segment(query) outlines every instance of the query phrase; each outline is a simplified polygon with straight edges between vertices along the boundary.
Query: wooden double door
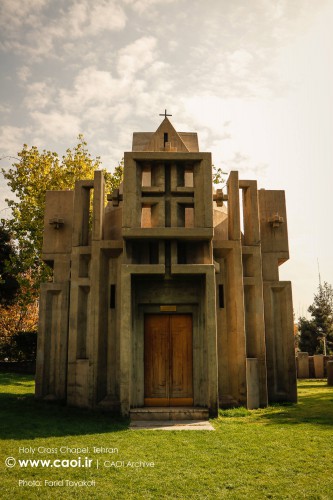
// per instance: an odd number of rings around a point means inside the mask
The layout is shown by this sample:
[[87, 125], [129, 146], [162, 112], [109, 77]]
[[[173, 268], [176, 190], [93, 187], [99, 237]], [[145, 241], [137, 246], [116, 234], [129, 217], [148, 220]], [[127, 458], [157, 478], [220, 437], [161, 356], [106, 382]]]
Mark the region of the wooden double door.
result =
[[145, 389], [144, 400], [146, 406], [193, 406], [193, 348], [192, 341], [193, 335], [192, 314], [150, 314], [145, 316], [144, 345], [144, 391]]

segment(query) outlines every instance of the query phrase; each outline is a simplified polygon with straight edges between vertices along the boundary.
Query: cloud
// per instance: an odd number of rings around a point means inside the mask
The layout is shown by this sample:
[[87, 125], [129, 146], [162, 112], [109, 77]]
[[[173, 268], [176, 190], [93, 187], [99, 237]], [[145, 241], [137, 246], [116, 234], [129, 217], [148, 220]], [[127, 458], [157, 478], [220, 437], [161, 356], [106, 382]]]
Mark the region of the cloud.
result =
[[35, 123], [35, 131], [36, 135], [40, 135], [51, 138], [53, 140], [60, 140], [67, 137], [77, 136], [81, 130], [81, 121], [79, 117], [65, 112], [63, 113], [55, 111], [42, 113], [44, 112], [35, 111], [30, 114]]
[[11, 110], [10, 106], [9, 106], [6, 104], [0, 104], [0, 115], [4, 116], [5, 115], [9, 115]]
[[240, 49], [242, 50], [237, 50], [228, 56], [228, 60], [230, 67], [231, 73], [238, 77], [244, 77], [249, 71], [252, 62], [253, 62], [254, 57], [248, 50]]
[[17, 152], [22, 148], [22, 144], [24, 140], [25, 134], [25, 130], [24, 128], [8, 125], [7, 125], [0, 128], [0, 157], [7, 155], [15, 156]]
[[94, 108], [97, 114], [96, 118], [102, 118], [103, 114], [100, 113], [101, 107], [104, 109], [111, 104], [114, 100], [118, 99], [129, 91], [128, 87], [124, 88], [112, 75], [109, 71], [99, 70], [94, 67], [87, 67], [80, 71], [77, 75], [73, 83], [72, 89], [61, 89], [59, 93], [59, 103], [62, 109], [66, 109], [73, 113], [81, 113], [87, 118], [85, 114], [89, 107]]
[[21, 66], [17, 71], [17, 75], [20, 81], [25, 82], [28, 80], [32, 73], [30, 68], [28, 66], [24, 65], [25, 66]]
[[[130, 5], [136, 13], [140, 14], [147, 14], [147, 12], [151, 14], [154, 7], [165, 6], [165, 5], [177, 2], [179, 3], [180, 0], [124, 0], [124, 3]], [[155, 10], [154, 13], [156, 12]]]
[[23, 102], [28, 110], [33, 111], [40, 110], [45, 108], [49, 106], [52, 102], [55, 91], [50, 80], [46, 80], [41, 82], [34, 82], [27, 86], [27, 92]]
[[157, 39], [151, 36], [146, 36], [139, 39], [123, 48], [119, 51], [117, 67], [118, 74], [125, 78], [129, 78], [152, 63], [156, 57], [156, 53]]
[[100, 34], [101, 31], [116, 31], [124, 29], [127, 18], [123, 9], [116, 1], [104, 0], [97, 0], [93, 1], [89, 0], [81, 0], [73, 3], [66, 14], [67, 26], [69, 28], [68, 35], [71, 38], [79, 38], [88, 35], [95, 35]]
[[24, 55], [38, 61], [46, 57], [62, 58], [61, 44], [73, 40], [84, 39], [90, 36], [99, 36], [104, 32], [110, 32], [122, 30], [126, 27], [127, 18], [124, 10], [117, 0], [71, 0], [67, 2], [51, 3], [45, 0], [32, 0], [28, 2], [24, 0], [3, 0], [1, 4], [0, 26], [3, 40], [0, 45], [1, 50]]
[[43, 8], [47, 4], [47, 0], [29, 0], [29, 3], [25, 0], [2, 0], [0, 3], [0, 25], [4, 32], [16, 33], [17, 29], [24, 25], [33, 26], [36, 24], [39, 14]]

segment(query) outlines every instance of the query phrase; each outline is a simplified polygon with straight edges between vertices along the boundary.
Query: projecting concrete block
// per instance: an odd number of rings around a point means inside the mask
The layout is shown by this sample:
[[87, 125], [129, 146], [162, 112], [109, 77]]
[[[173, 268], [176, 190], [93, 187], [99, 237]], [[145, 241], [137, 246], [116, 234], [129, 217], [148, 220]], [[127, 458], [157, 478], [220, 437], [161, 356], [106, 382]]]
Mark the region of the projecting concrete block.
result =
[[298, 352], [297, 355], [297, 372], [298, 378], [309, 378], [309, 356], [307, 352]]
[[327, 385], [329, 386], [333, 386], [333, 361], [328, 361], [327, 364]]
[[259, 408], [260, 404], [259, 393], [259, 381], [258, 362], [258, 358], [246, 358], [246, 367], [247, 389], [247, 409], [255, 409]]
[[324, 378], [324, 356], [321, 354], [317, 355], [315, 355], [313, 356], [314, 364], [315, 378]]

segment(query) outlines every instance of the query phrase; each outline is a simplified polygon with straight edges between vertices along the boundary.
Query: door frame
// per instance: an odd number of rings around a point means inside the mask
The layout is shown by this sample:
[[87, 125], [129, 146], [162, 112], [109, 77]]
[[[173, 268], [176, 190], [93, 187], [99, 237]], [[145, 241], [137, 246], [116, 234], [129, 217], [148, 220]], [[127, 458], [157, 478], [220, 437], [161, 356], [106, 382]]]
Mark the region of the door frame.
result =
[[[193, 406], [194, 400], [193, 393], [194, 395], [193, 370], [194, 365], [193, 354], [193, 313], [175, 312], [168, 312], [162, 311], [158, 313], [144, 313], [144, 355], [145, 357], [146, 337], [146, 318], [150, 316], [161, 317], [166, 317], [170, 318], [168, 337], [168, 352], [166, 355], [166, 360], [170, 362], [165, 364], [170, 366], [166, 369], [168, 373], [167, 378], [167, 393], [170, 393], [165, 397], [146, 397], [146, 379], [147, 375], [146, 370], [146, 362], [144, 362], [144, 405], [147, 406], [166, 407], [175, 406]], [[191, 386], [190, 388], [191, 396], [175, 397], [170, 395], [172, 369], [171, 371], [172, 349], [172, 331], [171, 326], [172, 322], [171, 318], [178, 316], [186, 316], [191, 318], [191, 330], [190, 334], [191, 342], [191, 356], [189, 361], [191, 364], [190, 370], [191, 376]]]
[[[199, 304], [193, 303], [191, 304], [177, 304], [177, 309], [176, 314], [192, 314], [193, 325], [193, 402], [194, 406], [207, 407], [207, 401], [208, 381], [207, 372], [208, 366], [206, 352], [205, 330], [202, 326], [202, 322], [201, 309]], [[130, 408], [144, 407], [144, 314], [162, 314], [161, 305], [147, 304], [138, 304], [133, 318], [132, 329], [131, 344], [132, 348], [131, 353], [131, 376], [130, 399]]]

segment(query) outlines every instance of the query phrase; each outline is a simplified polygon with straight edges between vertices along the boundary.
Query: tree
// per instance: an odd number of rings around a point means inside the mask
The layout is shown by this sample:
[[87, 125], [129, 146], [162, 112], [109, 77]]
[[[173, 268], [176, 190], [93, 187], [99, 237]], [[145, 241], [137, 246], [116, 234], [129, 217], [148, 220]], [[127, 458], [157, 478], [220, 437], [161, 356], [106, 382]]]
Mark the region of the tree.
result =
[[19, 285], [18, 281], [14, 275], [9, 271], [10, 267], [11, 259], [16, 256], [16, 251], [9, 232], [5, 228], [3, 224], [0, 224], [0, 304], [6, 306], [14, 302], [16, 296], [19, 289]]
[[298, 325], [299, 337], [298, 347], [301, 352], [308, 352], [311, 356], [317, 352], [318, 343], [317, 332], [315, 323], [313, 319], [309, 320], [304, 317], [300, 317], [298, 321]]
[[308, 320], [305, 318], [299, 318], [298, 326], [300, 333], [300, 338], [299, 347], [301, 351], [308, 352], [312, 355], [316, 353], [321, 353], [326, 354], [333, 351], [333, 290], [331, 285], [326, 282], [323, 285], [320, 283], [317, 294], [315, 294], [313, 304], [309, 306], [308, 311], [311, 313], [312, 319]]
[[215, 167], [215, 165], [212, 165], [213, 173], [213, 184], [220, 184], [224, 183], [226, 179], [225, 178], [224, 176], [228, 174], [227, 173], [223, 171], [221, 167]]
[[[13, 302], [9, 305], [0, 304], [0, 360], [7, 358], [13, 360], [22, 359], [23, 345], [27, 346], [31, 345], [30, 355], [26, 351], [25, 359], [33, 357], [35, 352], [34, 343], [38, 322], [38, 299], [29, 302], [25, 299], [29, 294], [30, 286], [23, 285], [20, 289]], [[29, 276], [26, 276], [26, 282], [29, 282]]]
[[[2, 172], [14, 196], [11, 200], [6, 200], [11, 210], [11, 218], [2, 222], [0, 233], [0, 355], [12, 359], [31, 359], [34, 355], [36, 334], [38, 319], [38, 302], [40, 283], [49, 279], [51, 271], [41, 260], [41, 256], [45, 202], [45, 194], [47, 190], [56, 190], [73, 189], [76, 180], [93, 178], [95, 169], [101, 169], [100, 157], [92, 158], [87, 149], [87, 145], [82, 135], [79, 135], [77, 146], [72, 150], [68, 148], [65, 154], [60, 158], [57, 153], [45, 150], [41, 152], [35, 147], [24, 145], [11, 169]], [[108, 194], [122, 182], [123, 165], [121, 161], [112, 174], [103, 170]], [[15, 277], [16, 283], [10, 281], [10, 277]], [[17, 294], [13, 292], [17, 284]], [[2, 300], [6, 293], [6, 303]]]
[[[87, 149], [87, 144], [81, 134], [78, 138], [78, 143], [74, 150], [67, 149], [66, 154], [60, 159], [57, 153], [44, 150], [41, 154], [37, 148], [24, 145], [22, 151], [18, 153], [19, 161], [13, 164], [12, 168], [7, 171], [1, 170], [15, 196], [12, 200], [6, 200], [12, 212], [10, 220], [5, 221], [6, 227], [10, 232], [17, 243], [18, 251], [11, 264], [13, 273], [17, 275], [21, 285], [25, 285], [27, 292], [26, 301], [30, 304], [38, 295], [41, 282], [47, 280], [50, 271], [43, 263], [40, 258], [42, 246], [43, 228], [43, 220], [45, 205], [45, 191], [52, 190], [74, 189], [76, 179], [93, 179], [95, 170], [101, 167], [100, 157], [92, 158]], [[122, 162], [116, 169], [113, 175], [103, 170], [107, 188], [109, 192], [119, 185], [122, 179]], [[27, 272], [30, 276], [27, 281]]]

